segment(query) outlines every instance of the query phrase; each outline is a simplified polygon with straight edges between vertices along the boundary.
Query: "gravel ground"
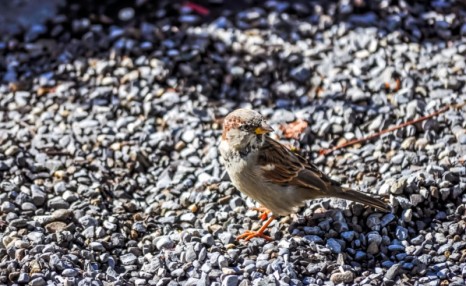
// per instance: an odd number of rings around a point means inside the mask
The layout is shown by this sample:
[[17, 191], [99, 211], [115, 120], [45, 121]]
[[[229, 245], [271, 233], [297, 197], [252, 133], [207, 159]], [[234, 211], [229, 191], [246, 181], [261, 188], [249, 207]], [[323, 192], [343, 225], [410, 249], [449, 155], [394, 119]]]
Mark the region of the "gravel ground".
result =
[[[127, 8], [121, 2], [72, 4], [44, 25], [37, 24], [16, 35], [0, 35], [0, 284], [59, 285], [309, 285], [465, 285], [466, 273], [466, 111], [452, 109], [437, 117], [378, 138], [325, 156], [318, 151], [431, 113], [448, 104], [466, 101], [466, 6], [450, 1], [325, 1], [287, 3], [271, 1], [225, 10], [219, 3], [208, 17], [167, 1], [138, 1]], [[224, 176], [217, 149], [223, 116], [237, 107], [252, 107], [267, 116], [277, 131], [274, 135], [297, 148], [335, 179], [364, 192], [386, 197], [393, 206], [393, 214], [378, 213], [357, 204], [339, 200], [310, 201], [297, 215], [282, 218], [269, 227], [272, 243], [257, 238], [247, 243], [233, 239], [243, 230], [260, 227], [253, 201], [241, 195]], [[298, 139], [286, 139], [279, 126], [299, 120], [309, 123]]]

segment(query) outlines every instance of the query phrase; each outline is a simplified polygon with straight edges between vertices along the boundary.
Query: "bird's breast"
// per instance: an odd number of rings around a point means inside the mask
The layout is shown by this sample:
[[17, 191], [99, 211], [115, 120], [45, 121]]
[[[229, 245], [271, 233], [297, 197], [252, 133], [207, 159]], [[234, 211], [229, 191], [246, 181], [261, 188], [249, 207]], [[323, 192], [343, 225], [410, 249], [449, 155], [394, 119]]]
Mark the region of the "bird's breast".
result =
[[233, 150], [226, 144], [221, 143], [219, 148], [227, 171], [233, 184], [239, 191], [257, 201], [262, 205], [270, 210], [276, 215], [285, 215], [293, 212], [296, 207], [302, 204], [303, 200], [302, 196], [293, 187], [274, 184], [265, 180], [261, 170], [257, 163], [259, 152], [254, 150], [247, 153], [243, 153]]

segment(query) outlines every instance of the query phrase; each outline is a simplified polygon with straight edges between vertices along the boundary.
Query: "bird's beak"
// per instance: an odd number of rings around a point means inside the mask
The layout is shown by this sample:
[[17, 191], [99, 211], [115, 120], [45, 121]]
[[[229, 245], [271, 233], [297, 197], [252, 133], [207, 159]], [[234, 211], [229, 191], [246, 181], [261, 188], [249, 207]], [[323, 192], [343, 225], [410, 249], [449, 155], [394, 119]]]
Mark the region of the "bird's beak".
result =
[[271, 127], [271, 126], [264, 122], [261, 126], [256, 128], [255, 131], [256, 134], [259, 135], [266, 134], [271, 132], [275, 130]]

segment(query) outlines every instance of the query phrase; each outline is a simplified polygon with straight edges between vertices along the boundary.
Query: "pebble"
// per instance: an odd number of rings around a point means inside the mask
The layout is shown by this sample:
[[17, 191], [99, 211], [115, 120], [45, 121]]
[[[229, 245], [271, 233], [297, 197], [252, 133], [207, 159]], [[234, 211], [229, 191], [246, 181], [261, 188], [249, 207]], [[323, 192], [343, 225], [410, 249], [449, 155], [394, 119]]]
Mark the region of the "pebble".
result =
[[393, 244], [388, 246], [388, 250], [395, 252], [398, 251], [404, 251], [405, 249], [405, 247], [403, 245]]
[[20, 218], [16, 219], [14, 219], [10, 221], [9, 226], [11, 227], [18, 228], [22, 228], [26, 226], [28, 221], [24, 219]]
[[406, 185], [406, 178], [402, 178], [400, 179], [399, 179], [392, 184], [390, 188], [390, 193], [397, 195], [398, 194], [402, 194], [404, 189]]
[[320, 237], [316, 235], [307, 235], [303, 237], [305, 238], [303, 239], [305, 239], [311, 242], [318, 243], [318, 244], [323, 243], [323, 239]]
[[68, 209], [70, 205], [69, 204], [69, 203], [64, 200], [64, 199], [60, 197], [56, 197], [48, 201], [48, 207], [52, 209]]
[[407, 222], [411, 222], [412, 218], [412, 210], [410, 209], [406, 209], [408, 210], [404, 210], [402, 214], [403, 221]]
[[[365, 252], [363, 251], [357, 251], [354, 257], [356, 261], [360, 261], [366, 259], [367, 256]], [[376, 244], [371, 243], [368, 248], [367, 252], [371, 254], [375, 254], [378, 253], [378, 248]], [[373, 246], [376, 247], [377, 251], [371, 251], [371, 250]]]
[[130, 265], [135, 263], [137, 259], [137, 256], [131, 253], [127, 253], [129, 254], [122, 255], [120, 258], [121, 261], [123, 265]]
[[205, 235], [201, 238], [201, 242], [206, 245], [211, 246], [215, 244], [215, 240], [213, 236], [209, 233]]
[[339, 253], [342, 251], [342, 247], [340, 243], [336, 240], [332, 238], [328, 240], [327, 241], [326, 246], [334, 253], [338, 254]]
[[37, 210], [37, 208], [34, 204], [27, 202], [25, 202], [21, 204], [21, 209], [24, 211], [32, 211], [30, 212]]
[[155, 243], [157, 249], [159, 250], [167, 248], [172, 248], [174, 245], [174, 243], [169, 237], [165, 236], [157, 239]]
[[393, 213], [389, 213], [387, 214], [382, 217], [380, 222], [383, 227], [387, 226], [390, 223], [395, 220], [396, 217], [395, 216]]
[[62, 275], [66, 277], [74, 277], [78, 275], [78, 273], [75, 269], [69, 268], [68, 269], [64, 269], [61, 274]]
[[41, 244], [43, 242], [44, 238], [44, 234], [42, 232], [38, 231], [32, 231], [34, 232], [29, 232], [27, 235], [28, 240], [33, 244]]
[[31, 286], [42, 286], [46, 285], [46, 281], [42, 277], [38, 277], [36, 278], [35, 278], [31, 280], [29, 281], [31, 282], [29, 282]]
[[40, 187], [36, 185], [32, 185], [31, 188], [32, 202], [37, 206], [41, 206], [45, 203], [46, 197], [46, 195], [42, 189], [40, 189]]
[[191, 223], [195, 221], [196, 217], [193, 213], [186, 213], [182, 215], [181, 214], [180, 220], [184, 222], [188, 222]]
[[433, 236], [435, 237], [435, 241], [441, 245], [446, 243], [447, 241], [447, 239], [443, 233], [437, 233]]
[[397, 226], [396, 231], [396, 235], [399, 240], [406, 240], [408, 237], [408, 233], [407, 229], [401, 226]]
[[225, 278], [223, 280], [221, 285], [224, 286], [237, 286], [239, 282], [238, 276], [234, 275], [227, 275], [229, 276], [225, 276]]
[[228, 232], [222, 232], [224, 233], [220, 233], [218, 236], [221, 242], [225, 245], [229, 244], [234, 242], [234, 238], [232, 234]]
[[67, 227], [67, 224], [63, 222], [59, 221], [53, 221], [55, 222], [47, 223], [45, 226], [46, 231], [49, 233], [54, 233], [59, 232], [63, 230]]
[[353, 282], [354, 278], [354, 276], [353, 272], [349, 271], [344, 271], [346, 272], [337, 273], [333, 273], [330, 278], [330, 282], [331, 281], [336, 285], [342, 283], [349, 283]]
[[393, 280], [400, 274], [402, 270], [402, 266], [399, 264], [393, 264], [387, 271], [385, 275], [385, 279], [389, 280]]
[[9, 213], [14, 211], [15, 209], [15, 205], [10, 202], [6, 201], [2, 203], [0, 210], [4, 213]]
[[189, 129], [182, 133], [181, 139], [185, 142], [188, 143], [194, 142], [192, 141], [196, 138], [195, 131], [193, 129]]
[[132, 19], [134, 17], [135, 13], [134, 9], [130, 7], [128, 7], [120, 10], [118, 15], [120, 20], [124, 21], [128, 21]]
[[20, 273], [18, 278], [17, 281], [17, 282], [21, 284], [25, 284], [29, 282], [30, 280], [29, 274], [21, 272], [23, 273]]
[[342, 233], [341, 232], [342, 239], [343, 237], [346, 241], [350, 242], [353, 241], [355, 236], [355, 232], [353, 231], [346, 231]]

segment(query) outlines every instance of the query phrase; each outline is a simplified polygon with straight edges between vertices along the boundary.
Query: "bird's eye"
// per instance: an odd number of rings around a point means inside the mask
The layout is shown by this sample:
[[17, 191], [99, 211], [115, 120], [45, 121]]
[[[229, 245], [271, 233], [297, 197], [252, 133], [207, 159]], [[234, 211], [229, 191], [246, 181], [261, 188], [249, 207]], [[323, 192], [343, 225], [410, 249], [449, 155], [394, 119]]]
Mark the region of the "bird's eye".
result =
[[253, 130], [255, 128], [251, 128], [253, 127], [249, 124], [244, 124], [240, 126], [240, 130], [249, 132]]

